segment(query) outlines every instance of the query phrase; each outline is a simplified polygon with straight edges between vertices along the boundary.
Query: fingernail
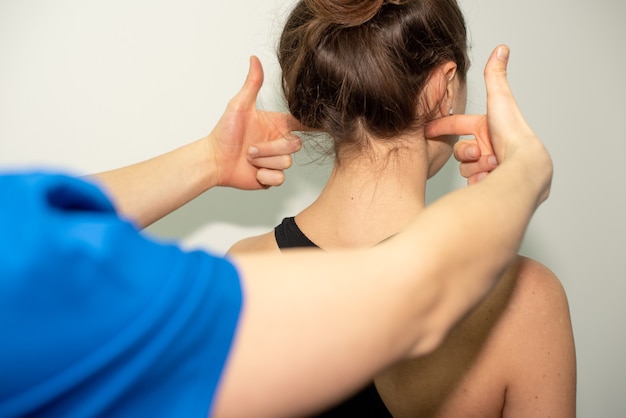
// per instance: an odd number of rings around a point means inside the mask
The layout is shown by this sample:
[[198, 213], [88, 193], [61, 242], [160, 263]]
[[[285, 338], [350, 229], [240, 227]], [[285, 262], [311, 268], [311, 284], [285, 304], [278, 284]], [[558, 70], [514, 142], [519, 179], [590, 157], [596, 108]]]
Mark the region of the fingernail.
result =
[[467, 158], [474, 159], [478, 158], [478, 151], [476, 147], [469, 147], [466, 152], [466, 154]]
[[479, 181], [485, 178], [488, 174], [487, 172], [482, 172], [478, 174], [477, 175], [476, 177], [477, 181]]
[[489, 165], [493, 166], [494, 167], [498, 165], [497, 159], [495, 155], [491, 155], [488, 157], [488, 161]]
[[250, 146], [248, 150], [248, 156], [253, 157], [254, 157], [259, 154], [259, 152], [258, 148], [254, 146]]
[[502, 46], [498, 48], [497, 53], [497, 58], [501, 60], [505, 60], [508, 58], [509, 54], [509, 48], [505, 46]]

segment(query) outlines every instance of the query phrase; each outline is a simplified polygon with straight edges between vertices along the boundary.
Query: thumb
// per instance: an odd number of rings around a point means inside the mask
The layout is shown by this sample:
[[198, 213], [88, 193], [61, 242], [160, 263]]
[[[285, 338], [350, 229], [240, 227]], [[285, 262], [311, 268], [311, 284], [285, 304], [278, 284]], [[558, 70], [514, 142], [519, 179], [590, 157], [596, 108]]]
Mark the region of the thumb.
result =
[[256, 107], [256, 100], [264, 79], [263, 69], [260, 60], [255, 56], [251, 56], [250, 58], [248, 74], [242, 87], [235, 97], [231, 101], [231, 105], [240, 108]]
[[552, 176], [553, 165], [549, 154], [545, 148], [526, 121], [519, 108], [510, 89], [507, 79], [507, 67], [509, 56], [509, 50], [507, 46], [501, 45], [494, 50], [488, 61], [484, 72], [487, 91], [487, 117], [489, 130], [498, 159], [501, 163], [521, 149], [526, 149], [530, 154], [526, 153], [526, 163], [530, 163], [532, 176], [528, 177], [538, 179], [541, 187], [538, 202], [542, 202], [548, 197]]
[[484, 73], [486, 83], [487, 91], [492, 97], [497, 96], [507, 99], [513, 97], [507, 79], [507, 68], [510, 52], [508, 46], [504, 45], [500, 45], [494, 50], [489, 58], [485, 68]]
[[508, 136], [510, 132], [527, 133], [534, 135], [525, 120], [519, 108], [511, 90], [507, 78], [507, 67], [509, 59], [510, 49], [505, 45], [499, 45], [492, 53], [485, 68], [484, 72], [487, 94], [487, 111], [489, 128], [493, 141], [497, 142], [503, 135]]

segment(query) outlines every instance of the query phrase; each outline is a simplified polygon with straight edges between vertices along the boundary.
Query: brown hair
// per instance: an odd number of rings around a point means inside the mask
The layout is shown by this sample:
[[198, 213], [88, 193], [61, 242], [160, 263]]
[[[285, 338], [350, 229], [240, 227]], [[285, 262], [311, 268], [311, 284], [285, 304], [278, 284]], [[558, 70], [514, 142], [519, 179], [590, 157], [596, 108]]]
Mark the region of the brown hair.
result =
[[431, 73], [439, 65], [451, 60], [457, 64], [457, 73], [463, 82], [468, 68], [466, 27], [462, 14], [455, 0], [300, 0], [289, 16], [280, 39], [278, 57], [282, 72], [282, 83], [289, 110], [304, 125], [330, 134], [335, 140], [335, 152], [343, 143], [360, 145], [363, 131], [378, 138], [385, 138], [409, 131], [432, 119], [434, 109], [420, 109], [423, 114], [419, 115], [421, 93]]

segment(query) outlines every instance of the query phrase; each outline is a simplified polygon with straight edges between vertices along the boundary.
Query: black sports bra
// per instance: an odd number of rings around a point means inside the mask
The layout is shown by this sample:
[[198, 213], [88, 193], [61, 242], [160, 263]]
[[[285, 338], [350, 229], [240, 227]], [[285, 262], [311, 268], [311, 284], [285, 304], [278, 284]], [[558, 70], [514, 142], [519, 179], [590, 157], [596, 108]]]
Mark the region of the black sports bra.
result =
[[[373, 382], [372, 382], [350, 398], [343, 401], [339, 404], [315, 416], [319, 418], [324, 417], [341, 417], [350, 418], [354, 417], [389, 418], [393, 418], [380, 396]], [[298, 227], [293, 217], [283, 218], [282, 223], [275, 228], [274, 233], [276, 241], [280, 249], [286, 248], [303, 247], [317, 247]]]

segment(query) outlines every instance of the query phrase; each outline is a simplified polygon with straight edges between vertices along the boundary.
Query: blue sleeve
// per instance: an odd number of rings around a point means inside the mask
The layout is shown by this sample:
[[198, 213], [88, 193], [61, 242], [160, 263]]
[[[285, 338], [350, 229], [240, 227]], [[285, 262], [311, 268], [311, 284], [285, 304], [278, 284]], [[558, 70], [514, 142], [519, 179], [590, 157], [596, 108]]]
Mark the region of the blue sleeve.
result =
[[120, 219], [106, 196], [93, 185], [70, 177], [46, 174], [0, 175], [0, 328], [2, 335], [0, 346], [0, 417], [31, 415], [69, 417], [109, 416], [122, 417], [191, 417], [207, 415], [234, 335], [242, 300], [239, 278], [234, 268], [227, 260], [201, 252], [186, 252], [173, 245], [160, 244], [143, 236], [129, 223]]

